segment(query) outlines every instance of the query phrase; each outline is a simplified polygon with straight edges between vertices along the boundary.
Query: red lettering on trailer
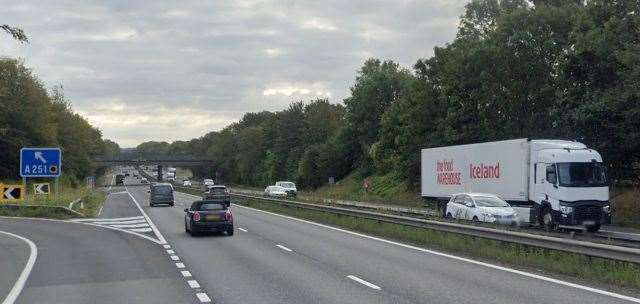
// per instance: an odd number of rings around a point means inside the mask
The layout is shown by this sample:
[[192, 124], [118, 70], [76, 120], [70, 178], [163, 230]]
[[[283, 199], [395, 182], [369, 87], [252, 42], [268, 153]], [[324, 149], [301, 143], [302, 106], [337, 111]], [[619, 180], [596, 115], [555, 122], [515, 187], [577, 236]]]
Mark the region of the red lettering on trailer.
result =
[[499, 162], [494, 165], [487, 165], [482, 163], [478, 165], [470, 164], [469, 167], [469, 175], [471, 179], [496, 179], [500, 178], [500, 164]]
[[461, 185], [461, 172], [454, 170], [453, 160], [443, 160], [436, 162], [436, 173], [437, 183], [441, 185]]

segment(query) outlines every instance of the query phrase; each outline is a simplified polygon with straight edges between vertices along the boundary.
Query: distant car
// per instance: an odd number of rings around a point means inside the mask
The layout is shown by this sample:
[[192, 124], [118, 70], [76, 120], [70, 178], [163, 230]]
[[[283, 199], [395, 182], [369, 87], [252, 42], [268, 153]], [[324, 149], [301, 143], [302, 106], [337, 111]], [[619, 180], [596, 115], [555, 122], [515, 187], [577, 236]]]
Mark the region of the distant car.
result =
[[190, 180], [184, 180], [182, 184], [182, 186], [192, 186], [192, 184]]
[[227, 207], [230, 206], [230, 196], [227, 188], [223, 185], [215, 185], [213, 186], [209, 186], [206, 191], [203, 192], [203, 200], [213, 201], [220, 202], [224, 203]]
[[125, 175], [123, 174], [116, 174], [115, 179], [115, 184], [118, 185], [124, 185], [124, 183]]
[[294, 197], [298, 196], [297, 195], [297, 190], [296, 186], [293, 182], [283, 181], [279, 181], [275, 183], [275, 186], [279, 186], [284, 188], [287, 194], [287, 196]]
[[278, 186], [269, 186], [265, 188], [263, 196], [268, 197], [273, 197], [286, 198], [288, 195], [284, 187]]
[[140, 182], [144, 184], [148, 183], [148, 181], [146, 177], [142, 177], [140, 181]]
[[150, 187], [149, 204], [152, 208], [156, 205], [165, 204], [170, 206], [174, 206], [174, 199], [173, 188], [171, 184], [167, 183], [156, 183]]
[[447, 204], [445, 216], [449, 218], [468, 220], [476, 222], [481, 222], [496, 223], [512, 225], [518, 225], [517, 213], [507, 202], [495, 195], [482, 193], [461, 193], [459, 194], [454, 194]]
[[207, 187], [215, 185], [214, 181], [211, 179], [204, 179], [203, 182], [203, 186], [204, 186], [206, 190], [207, 188]]
[[231, 236], [234, 234], [233, 217], [230, 209], [224, 203], [204, 200], [193, 202], [190, 208], [184, 209], [185, 213], [184, 221], [185, 225], [185, 231], [193, 236], [202, 232], [226, 232], [227, 235]]

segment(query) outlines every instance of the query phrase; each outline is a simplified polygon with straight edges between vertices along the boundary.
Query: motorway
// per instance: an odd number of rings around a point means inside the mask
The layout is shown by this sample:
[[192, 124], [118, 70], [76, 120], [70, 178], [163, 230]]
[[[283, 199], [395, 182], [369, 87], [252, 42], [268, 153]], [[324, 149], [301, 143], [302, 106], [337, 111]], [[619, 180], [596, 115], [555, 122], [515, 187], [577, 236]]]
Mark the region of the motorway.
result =
[[[148, 207], [148, 186], [113, 187], [99, 218], [79, 221], [74, 223], [0, 218], [0, 230], [21, 235], [33, 241], [39, 247], [37, 260], [16, 303], [200, 303], [210, 301], [217, 303], [599, 303], [640, 303], [639, 299], [567, 282], [453, 256], [240, 206], [232, 206], [237, 231], [234, 236], [215, 235], [191, 237], [184, 232], [183, 211], [197, 197], [176, 192], [176, 207]], [[27, 262], [30, 250], [28, 244], [12, 236], [0, 233], [0, 260], [17, 262], [0, 264], [0, 296], [7, 293]]]

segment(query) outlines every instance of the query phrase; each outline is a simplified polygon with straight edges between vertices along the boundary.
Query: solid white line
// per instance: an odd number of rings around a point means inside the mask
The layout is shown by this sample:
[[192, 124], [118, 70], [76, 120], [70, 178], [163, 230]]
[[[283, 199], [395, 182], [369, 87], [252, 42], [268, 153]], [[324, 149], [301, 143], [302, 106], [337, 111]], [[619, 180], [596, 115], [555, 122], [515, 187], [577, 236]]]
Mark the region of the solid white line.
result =
[[74, 219], [68, 221], [79, 222], [87, 222], [91, 221], [104, 222], [123, 221], [144, 219], [144, 217], [142, 216], [134, 216], [136, 217], [132, 217], [112, 218], [95, 218], [75, 219]]
[[178, 256], [174, 255], [171, 255], [170, 257], [173, 261], [177, 261], [180, 260]]
[[197, 298], [198, 296], [199, 301], [203, 303], [208, 303], [212, 301], [206, 293], [196, 293]]
[[346, 277], [355, 281], [373, 289], [380, 290], [382, 289], [380, 287], [376, 285], [366, 281], [353, 275], [349, 275]]
[[25, 242], [29, 246], [30, 250], [29, 257], [25, 266], [21, 273], [6, 297], [1, 304], [13, 304], [23, 289], [25, 284], [34, 265], [37, 258], [37, 252], [38, 254], [37, 246], [30, 240], [24, 237], [9, 232], [1, 231], [0, 232], [12, 237], [17, 238]]
[[184, 263], [175, 263], [176, 267], [180, 269], [186, 268], [185, 267]]
[[186, 271], [181, 271], [181, 273], [183, 276], [184, 277], [192, 277], [192, 274], [188, 271], [184, 270]]
[[162, 246], [166, 249], [172, 248], [171, 247], [171, 246], [167, 244], [166, 244]]
[[[97, 216], [100, 216], [103, 210], [103, 206], [102, 204], [97, 214]], [[104, 204], [104, 203], [105, 202], [101, 203]]]
[[142, 218], [140, 219], [131, 220], [121, 221], [95, 221], [91, 223], [103, 225], [122, 224], [135, 224], [146, 223], [146, 219]]
[[149, 217], [144, 211], [141, 207], [140, 205], [134, 197], [128, 190], [128, 189], [125, 184], [125, 189], [136, 205], [142, 214], [148, 222], [154, 232], [158, 238], [161, 244], [167, 244], [166, 240]]
[[128, 230], [141, 233], [146, 232], [152, 232], [152, 229], [150, 228], [135, 228], [131, 229]]
[[175, 251], [173, 250], [167, 250], [165, 251], [169, 254], [175, 254]]
[[201, 287], [199, 283], [195, 280], [188, 280], [187, 282], [190, 287], [193, 288], [199, 288]]
[[241, 208], [272, 215], [321, 227], [381, 242], [406, 248], [439, 256], [490, 268], [503, 271], [557, 284], [595, 293], [620, 299], [630, 301], [636, 303], [640, 303], [640, 298], [636, 298], [616, 293], [594, 288], [556, 279], [522, 271], [487, 263], [473, 260], [457, 256], [423, 248], [405, 244], [360, 233], [354, 232], [314, 222], [274, 213], [249, 207], [234, 204], [234, 206]]
[[109, 224], [109, 226], [119, 228], [136, 228], [149, 227], [149, 224], [147, 223], [144, 223], [140, 224]]
[[238, 227], [240, 228], [237, 229], [244, 232], [248, 232], [249, 231], [243, 228]]
[[293, 250], [282, 245], [279, 244], [275, 246], [283, 250], [288, 252], [292, 252]]

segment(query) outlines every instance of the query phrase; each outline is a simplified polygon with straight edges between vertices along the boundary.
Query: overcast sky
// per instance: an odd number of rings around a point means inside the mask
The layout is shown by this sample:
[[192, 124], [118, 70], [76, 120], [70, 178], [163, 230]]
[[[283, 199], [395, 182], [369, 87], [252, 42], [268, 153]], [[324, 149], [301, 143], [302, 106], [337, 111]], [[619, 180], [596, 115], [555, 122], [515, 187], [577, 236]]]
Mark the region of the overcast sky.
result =
[[291, 101], [325, 98], [337, 103], [347, 96], [357, 70], [366, 58], [392, 59], [409, 68], [418, 59], [432, 56], [434, 47], [452, 40], [466, 0], [380, 1], [235, 1], [227, 0], [195, 1], [10, 1], [0, 0], [0, 24], [9, 24], [23, 28], [31, 42], [24, 45], [17, 44], [7, 35], [0, 35], [0, 56], [21, 57], [48, 87], [61, 84], [75, 111], [83, 115], [107, 137], [126, 147], [132, 147], [143, 141], [156, 140], [187, 140], [224, 127], [250, 111], [285, 109]]

